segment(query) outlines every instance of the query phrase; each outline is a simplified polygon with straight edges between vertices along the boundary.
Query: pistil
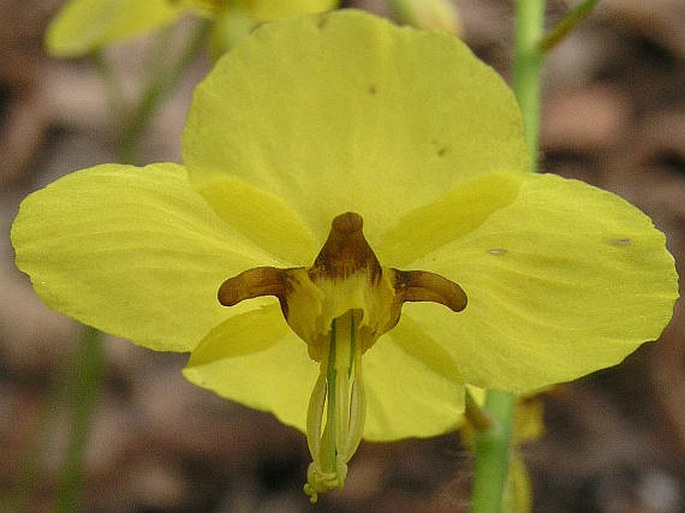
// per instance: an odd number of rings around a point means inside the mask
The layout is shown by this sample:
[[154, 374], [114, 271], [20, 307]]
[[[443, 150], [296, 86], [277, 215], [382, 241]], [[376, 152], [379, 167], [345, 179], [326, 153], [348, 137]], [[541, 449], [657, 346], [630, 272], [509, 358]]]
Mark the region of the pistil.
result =
[[342, 487], [347, 473], [347, 463], [355, 452], [362, 438], [366, 406], [361, 371], [361, 357], [362, 349], [358, 333], [362, 312], [358, 310], [351, 310], [332, 321], [327, 344], [323, 348], [319, 377], [314, 387], [307, 416], [307, 440], [313, 460], [308, 469], [308, 479], [304, 489], [312, 502], [316, 502], [319, 493]]

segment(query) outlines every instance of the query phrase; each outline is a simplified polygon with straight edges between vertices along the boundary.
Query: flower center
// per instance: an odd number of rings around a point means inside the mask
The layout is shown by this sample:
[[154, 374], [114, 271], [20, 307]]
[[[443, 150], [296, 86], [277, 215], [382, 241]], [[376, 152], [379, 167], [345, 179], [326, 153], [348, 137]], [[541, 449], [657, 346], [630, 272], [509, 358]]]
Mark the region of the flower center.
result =
[[248, 270], [224, 282], [219, 289], [218, 298], [221, 305], [232, 306], [246, 299], [267, 295], [277, 296], [286, 321], [294, 332], [307, 343], [310, 357], [320, 363], [320, 372], [312, 393], [307, 416], [307, 439], [313, 461], [309, 469], [305, 491], [315, 503], [318, 493], [342, 486], [347, 472], [347, 463], [358, 446], [363, 433], [366, 408], [362, 376], [361, 357], [379, 338], [399, 322], [402, 304], [407, 301], [429, 301], [442, 304], [454, 311], [461, 311], [467, 306], [467, 296], [459, 285], [439, 275], [425, 271], [403, 271], [391, 268], [383, 268], [363, 235], [363, 221], [360, 215], [349, 211], [334, 218], [329, 236], [312, 266], [286, 269], [263, 267]]

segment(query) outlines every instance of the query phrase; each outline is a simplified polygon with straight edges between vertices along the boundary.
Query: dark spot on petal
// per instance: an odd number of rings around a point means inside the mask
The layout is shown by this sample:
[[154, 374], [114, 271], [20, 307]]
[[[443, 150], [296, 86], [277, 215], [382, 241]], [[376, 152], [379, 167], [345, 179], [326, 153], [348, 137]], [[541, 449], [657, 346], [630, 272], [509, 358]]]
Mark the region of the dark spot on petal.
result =
[[319, 29], [323, 29], [328, 23], [329, 19], [327, 15], [326, 14], [322, 14], [317, 22], [317, 25]]
[[448, 147], [444, 146], [437, 150], [437, 153], [438, 157], [443, 157], [446, 153], [448, 151]]
[[621, 239], [617, 239], [610, 241], [610, 244], [614, 246], [620, 246], [618, 247], [624, 246], [628, 246], [631, 242], [632, 241], [628, 238], [625, 238]]
[[375, 96], [377, 93], [377, 88], [375, 84], [370, 84], [368, 90], [369, 94], [373, 96]]

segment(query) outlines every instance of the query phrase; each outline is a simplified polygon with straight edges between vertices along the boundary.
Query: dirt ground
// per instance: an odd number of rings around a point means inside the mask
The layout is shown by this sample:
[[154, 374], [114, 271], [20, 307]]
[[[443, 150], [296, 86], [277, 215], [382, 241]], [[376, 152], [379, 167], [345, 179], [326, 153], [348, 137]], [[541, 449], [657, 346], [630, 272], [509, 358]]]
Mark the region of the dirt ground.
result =
[[[363, 444], [351, 463], [346, 489], [323, 496], [317, 505], [310, 506], [301, 490], [309, 458], [304, 436], [269, 416], [221, 399], [186, 382], [180, 375], [185, 356], [153, 353], [108, 336], [105, 378], [87, 454], [87, 478], [82, 511], [95, 513], [374, 512], [467, 512], [471, 460], [456, 434], [389, 444]], [[28, 193], [70, 171], [115, 159], [102, 85], [88, 60], [56, 60], [42, 52], [42, 33], [60, 0], [0, 0], [0, 428], [0, 513], [15, 497], [30, 443], [42, 442], [29, 486], [32, 491], [27, 511], [48, 512], [57, 474], [68, 438], [67, 413], [78, 398], [66, 397], [47, 413], [42, 408], [81, 329], [70, 320], [48, 311], [34, 295], [25, 276], [14, 269], [7, 234], [19, 201]], [[685, 2], [681, 0], [604, 0], [588, 20], [550, 55], [545, 74], [542, 133], [542, 170], [580, 179], [618, 193], [643, 209], [666, 234], [681, 274], [685, 260]], [[543, 438], [522, 448], [533, 481], [536, 513], [685, 513], [685, 308], [682, 302], [660, 342], [645, 345], [621, 365], [555, 389], [543, 396], [546, 430]], [[512, 49], [512, 1], [499, 0], [458, 0], [467, 42], [478, 55], [507, 77]], [[200, 59], [155, 119], [143, 146], [143, 161], [180, 160], [180, 135], [192, 87], [208, 69], [206, 59]], [[137, 89], [141, 65], [133, 51], [112, 51], [132, 92]], [[558, 20], [573, 2], [549, 1], [548, 23]], [[356, 3], [382, 13], [382, 1]], [[49, 426], [42, 439], [35, 436], [39, 425]]]

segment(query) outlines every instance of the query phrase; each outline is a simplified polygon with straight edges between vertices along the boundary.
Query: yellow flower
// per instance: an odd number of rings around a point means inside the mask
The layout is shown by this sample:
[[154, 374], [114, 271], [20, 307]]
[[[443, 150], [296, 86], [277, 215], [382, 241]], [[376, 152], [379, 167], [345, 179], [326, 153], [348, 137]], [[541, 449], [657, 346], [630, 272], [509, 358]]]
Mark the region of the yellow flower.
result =
[[401, 23], [405, 23], [426, 30], [443, 31], [458, 36], [462, 35], [463, 30], [461, 18], [453, 0], [390, 0], [389, 5], [396, 20]]
[[260, 23], [298, 14], [328, 11], [337, 7], [339, 0], [122, 0], [71, 0], [59, 13], [48, 28], [45, 45], [51, 54], [63, 57], [73, 57], [159, 29], [177, 20], [184, 14], [189, 12], [214, 19], [216, 23], [213, 39], [214, 45], [226, 49], [228, 44], [233, 44], [239, 35], [243, 35]]
[[279, 419], [306, 432], [313, 459], [306, 491], [311, 495], [343, 485], [347, 463], [361, 437], [378, 440], [433, 436], [456, 428], [464, 409], [464, 384], [522, 392], [573, 379], [600, 368], [616, 364], [645, 341], [656, 339], [670, 318], [677, 295], [677, 276], [663, 236], [643, 213], [616, 196], [577, 181], [529, 173], [521, 121], [514, 97], [499, 76], [452, 36], [401, 28], [362, 12], [342, 11], [324, 15], [311, 15], [262, 26], [224, 57], [196, 91], [184, 135], [183, 166], [167, 163], [144, 167], [103, 165], [68, 175], [25, 199], [12, 228], [17, 266], [29, 275], [38, 294], [51, 308], [151, 349], [192, 352], [184, 373], [190, 381], [257, 409], [273, 412]]

